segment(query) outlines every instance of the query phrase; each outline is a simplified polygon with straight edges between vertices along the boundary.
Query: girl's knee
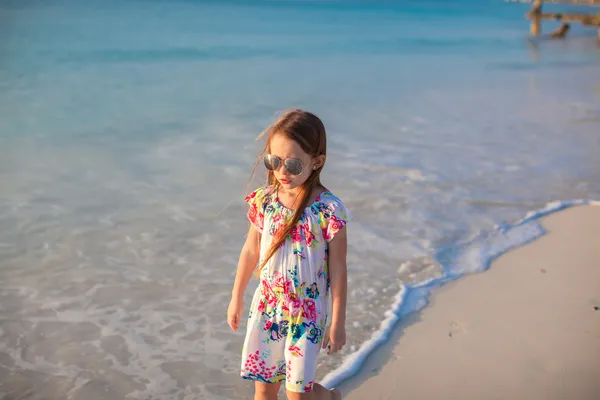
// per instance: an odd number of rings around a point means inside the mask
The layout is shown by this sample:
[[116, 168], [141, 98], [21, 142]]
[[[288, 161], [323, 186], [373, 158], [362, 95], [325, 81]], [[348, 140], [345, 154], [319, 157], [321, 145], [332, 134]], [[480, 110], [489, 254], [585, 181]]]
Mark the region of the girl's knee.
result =
[[341, 392], [337, 389], [330, 390], [317, 383], [315, 383], [310, 392], [301, 393], [299, 392], [293, 392], [289, 390], [286, 390], [286, 393], [288, 400], [341, 400], [342, 398]]
[[313, 400], [313, 392], [303, 392], [305, 393], [299, 392], [294, 392], [286, 389], [286, 395], [288, 400]]
[[280, 383], [268, 383], [258, 382], [259, 381], [255, 382], [255, 392], [256, 394], [264, 396], [268, 398], [276, 398], [280, 385]]

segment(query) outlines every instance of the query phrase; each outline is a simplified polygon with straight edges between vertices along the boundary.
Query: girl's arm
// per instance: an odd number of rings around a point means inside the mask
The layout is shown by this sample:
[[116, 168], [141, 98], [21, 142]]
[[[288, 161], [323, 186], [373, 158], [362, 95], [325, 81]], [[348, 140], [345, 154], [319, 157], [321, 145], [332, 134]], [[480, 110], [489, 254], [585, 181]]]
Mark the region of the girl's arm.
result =
[[242, 299], [246, 288], [259, 259], [260, 251], [260, 243], [261, 233], [252, 225], [251, 225], [245, 242], [240, 254], [231, 300], [227, 312], [227, 322], [233, 331], [237, 331], [243, 307]]
[[329, 248], [328, 258], [332, 301], [332, 318], [329, 333], [325, 338], [322, 348], [326, 348], [330, 344], [329, 355], [341, 349], [346, 341], [345, 327], [346, 313], [347, 285], [347, 267], [346, 263], [347, 245], [347, 234], [345, 226], [335, 236], [328, 244]]

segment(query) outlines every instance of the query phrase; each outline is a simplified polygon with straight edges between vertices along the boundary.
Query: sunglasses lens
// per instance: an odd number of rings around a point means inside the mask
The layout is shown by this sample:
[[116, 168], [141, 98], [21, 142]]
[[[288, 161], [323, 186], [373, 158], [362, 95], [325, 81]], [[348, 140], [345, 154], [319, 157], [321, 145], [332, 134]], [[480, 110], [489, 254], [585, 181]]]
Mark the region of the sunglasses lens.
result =
[[270, 155], [265, 155], [264, 158], [264, 164], [267, 169], [271, 171], [278, 170], [280, 161], [278, 157]]
[[300, 160], [294, 159], [287, 159], [284, 164], [286, 169], [290, 174], [295, 175], [300, 175], [303, 169], [303, 166]]

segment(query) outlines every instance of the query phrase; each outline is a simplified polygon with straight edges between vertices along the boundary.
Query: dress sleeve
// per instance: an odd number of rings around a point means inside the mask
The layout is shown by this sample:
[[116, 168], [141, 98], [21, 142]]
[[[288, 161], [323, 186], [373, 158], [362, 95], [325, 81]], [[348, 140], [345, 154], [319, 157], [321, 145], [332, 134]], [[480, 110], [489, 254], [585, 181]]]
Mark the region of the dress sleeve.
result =
[[344, 228], [344, 227], [351, 218], [350, 213], [341, 200], [337, 198], [333, 198], [328, 205], [325, 214], [323, 230], [323, 237], [327, 242], [331, 241], [340, 230]]
[[258, 231], [262, 233], [263, 229], [264, 222], [265, 200], [265, 188], [259, 188], [251, 193], [244, 198], [245, 202], [249, 204], [249, 209], [247, 213], [248, 220], [253, 224]]

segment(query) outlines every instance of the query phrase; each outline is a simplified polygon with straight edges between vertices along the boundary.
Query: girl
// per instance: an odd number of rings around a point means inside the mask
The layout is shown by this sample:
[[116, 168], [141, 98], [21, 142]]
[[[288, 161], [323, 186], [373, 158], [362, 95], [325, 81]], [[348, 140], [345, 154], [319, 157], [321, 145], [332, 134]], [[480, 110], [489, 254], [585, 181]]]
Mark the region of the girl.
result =
[[[340, 400], [342, 395], [336, 388], [330, 391], [314, 382], [319, 348], [327, 348], [330, 355], [338, 351], [345, 345], [345, 318], [347, 285], [346, 259], [347, 241], [345, 225], [349, 218], [343, 203], [320, 183], [320, 174], [326, 161], [326, 133], [322, 121], [313, 114], [300, 110], [293, 110], [286, 113], [263, 133], [267, 135], [263, 158], [267, 171], [268, 185], [253, 192], [244, 199], [250, 206], [248, 217], [251, 223], [247, 238], [240, 255], [232, 296], [227, 313], [228, 324], [236, 332], [242, 311], [242, 297], [254, 269], [261, 280], [251, 303], [247, 331], [242, 352], [241, 377], [255, 381], [255, 400], [275, 400], [281, 383], [284, 379], [288, 399]], [[331, 291], [332, 302], [330, 327], [326, 330], [329, 295]]]

